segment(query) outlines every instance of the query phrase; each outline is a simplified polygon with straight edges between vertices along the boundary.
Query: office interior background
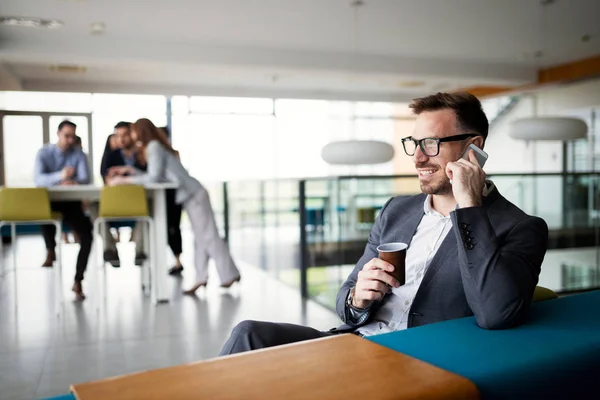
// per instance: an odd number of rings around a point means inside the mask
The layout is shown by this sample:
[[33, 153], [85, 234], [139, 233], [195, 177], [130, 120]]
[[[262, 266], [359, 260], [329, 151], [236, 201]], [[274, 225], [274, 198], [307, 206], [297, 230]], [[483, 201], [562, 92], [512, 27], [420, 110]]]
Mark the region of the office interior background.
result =
[[[484, 149], [490, 156], [484, 169], [504, 196], [528, 213], [542, 217], [550, 227], [550, 240], [539, 283], [563, 295], [600, 288], [600, 27], [600, 2], [593, 0], [424, 1], [272, 0], [187, 1], [145, 0], [2, 0], [0, 6], [0, 185], [33, 186], [35, 153], [46, 143], [55, 143], [58, 123], [66, 118], [74, 122], [93, 171], [94, 184], [101, 185], [100, 164], [106, 139], [117, 122], [147, 117], [158, 126], [170, 126], [172, 143], [187, 170], [208, 188], [218, 225], [243, 273], [242, 283], [226, 292], [211, 285], [194, 300], [180, 295], [182, 282], [193, 282], [193, 247], [186, 215], [182, 220], [185, 271], [182, 280], [164, 276], [173, 292], [168, 305], [153, 306], [140, 289], [140, 274], [132, 264], [108, 272], [107, 308], [99, 315], [90, 303], [67, 303], [61, 319], [53, 316], [52, 274], [38, 267], [44, 256], [43, 238], [31, 228], [20, 228], [17, 247], [5, 240], [0, 282], [0, 399], [40, 398], [64, 393], [70, 383], [214, 357], [233, 326], [242, 319], [264, 319], [310, 324], [324, 330], [336, 326], [335, 295], [361, 254], [378, 211], [390, 197], [420, 193], [412, 160], [404, 154], [400, 139], [411, 135], [415, 118], [408, 107], [411, 99], [437, 92], [469, 91], [481, 99], [491, 127]], [[334, 141], [376, 140], [391, 144], [396, 151], [391, 161], [370, 165], [330, 165], [322, 157], [322, 147]], [[572, 117], [584, 120], [588, 129], [584, 138], [546, 140], [542, 134], [531, 140], [516, 139], [510, 134], [516, 120], [531, 117]], [[64, 253], [65, 277], [77, 253], [77, 244], [65, 244]], [[17, 265], [12, 268], [10, 252], [17, 248]], [[130, 252], [130, 244], [123, 240], [118, 247]]]

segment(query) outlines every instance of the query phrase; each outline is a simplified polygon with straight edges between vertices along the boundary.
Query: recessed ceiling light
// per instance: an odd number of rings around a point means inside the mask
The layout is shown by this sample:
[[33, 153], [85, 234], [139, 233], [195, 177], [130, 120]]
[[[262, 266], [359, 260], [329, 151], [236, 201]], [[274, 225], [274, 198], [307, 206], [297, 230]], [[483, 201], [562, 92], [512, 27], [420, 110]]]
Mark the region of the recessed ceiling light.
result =
[[3, 17], [0, 17], [0, 25], [19, 26], [25, 27], [44, 28], [52, 29], [61, 27], [65, 24], [62, 21], [50, 19], [46, 19], [26, 17], [14, 17], [7, 16]]
[[421, 81], [400, 81], [399, 83], [398, 81], [398, 86], [403, 87], [417, 87], [424, 86], [425, 84], [425, 82]]
[[95, 22], [90, 25], [90, 33], [93, 35], [101, 35], [105, 33], [106, 28], [106, 24], [102, 22]]
[[83, 73], [87, 71], [87, 67], [78, 65], [62, 64], [58, 64], [60, 65], [51, 65], [49, 69], [53, 72], [68, 73]]

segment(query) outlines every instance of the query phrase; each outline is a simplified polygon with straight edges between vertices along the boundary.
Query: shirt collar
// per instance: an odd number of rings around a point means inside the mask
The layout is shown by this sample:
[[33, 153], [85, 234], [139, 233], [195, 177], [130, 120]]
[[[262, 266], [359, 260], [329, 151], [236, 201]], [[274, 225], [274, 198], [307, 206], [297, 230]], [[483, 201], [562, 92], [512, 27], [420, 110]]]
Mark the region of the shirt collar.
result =
[[486, 180], [484, 185], [483, 192], [483, 196], [486, 197], [495, 189], [495, 184], [490, 180]]
[[424, 202], [424, 214], [427, 216], [435, 216], [441, 218], [449, 218], [449, 216], [445, 217], [440, 213], [434, 209], [433, 208], [432, 203], [432, 199], [431, 195], [427, 195], [427, 196]]
[[63, 151], [59, 148], [57, 144], [53, 144], [52, 147], [52, 149], [55, 154], [61, 155], [65, 155], [73, 152], [74, 148], [71, 148], [65, 151]]
[[[432, 200], [431, 195], [427, 195], [427, 196], [424, 202], [424, 211], [425, 215], [432, 216], [439, 216], [443, 217], [443, 215], [434, 210], [432, 206]], [[495, 186], [493, 182], [487, 179], [484, 183], [484, 187], [482, 193], [485, 198], [494, 190]]]

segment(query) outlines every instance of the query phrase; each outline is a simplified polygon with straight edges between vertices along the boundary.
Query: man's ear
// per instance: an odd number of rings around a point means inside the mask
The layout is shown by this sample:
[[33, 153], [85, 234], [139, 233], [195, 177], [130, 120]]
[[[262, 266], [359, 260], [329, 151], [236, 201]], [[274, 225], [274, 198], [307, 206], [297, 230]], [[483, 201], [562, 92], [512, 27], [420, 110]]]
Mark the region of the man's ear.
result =
[[483, 149], [484, 145], [484, 140], [482, 136], [478, 136], [476, 137], [475, 137], [472, 143], [474, 144], [481, 149]]

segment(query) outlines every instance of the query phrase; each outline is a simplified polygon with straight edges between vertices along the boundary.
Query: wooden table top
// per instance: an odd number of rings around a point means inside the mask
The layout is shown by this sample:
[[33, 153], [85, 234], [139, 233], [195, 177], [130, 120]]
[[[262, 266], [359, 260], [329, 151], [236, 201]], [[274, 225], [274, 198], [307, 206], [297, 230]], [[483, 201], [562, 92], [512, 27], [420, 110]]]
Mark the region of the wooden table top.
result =
[[479, 393], [474, 384], [465, 378], [351, 334], [346, 334], [213, 359], [191, 364], [153, 370], [87, 383], [73, 385], [71, 389], [78, 400], [163, 399], [245, 399], [283, 399], [288, 400], [305, 399], [439, 399], [443, 398], [462, 399], [479, 399]]

